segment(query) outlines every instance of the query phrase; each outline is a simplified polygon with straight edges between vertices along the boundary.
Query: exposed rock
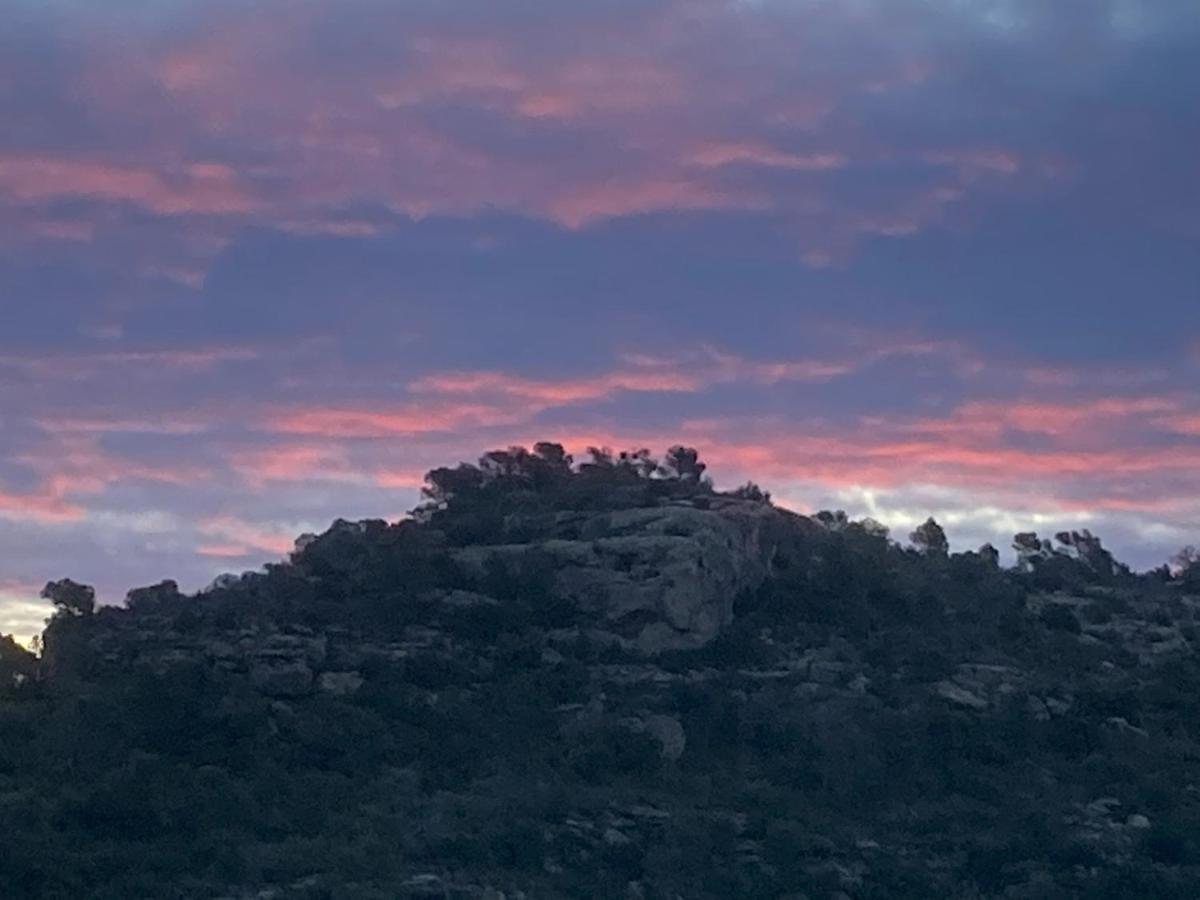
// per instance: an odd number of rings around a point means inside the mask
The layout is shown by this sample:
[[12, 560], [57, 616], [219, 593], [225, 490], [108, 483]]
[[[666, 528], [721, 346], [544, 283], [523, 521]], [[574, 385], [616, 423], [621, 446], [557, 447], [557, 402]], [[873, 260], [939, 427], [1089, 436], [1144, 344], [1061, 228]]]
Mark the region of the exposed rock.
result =
[[1070, 711], [1073, 703], [1070, 699], [1062, 699], [1051, 697], [1046, 697], [1044, 702], [1049, 712], [1055, 715], [1063, 715]]
[[321, 691], [338, 696], [345, 696], [357, 692], [364, 682], [363, 676], [357, 672], [326, 672], [319, 675], [318, 684]]
[[204, 648], [207, 655], [212, 658], [220, 660], [225, 659], [232, 659], [237, 655], [236, 650], [232, 644], [226, 641], [220, 640], [213, 640], [206, 643]]
[[279, 697], [303, 696], [311, 691], [313, 682], [313, 671], [302, 662], [288, 662], [280, 664], [265, 664], [254, 667], [250, 672], [250, 679], [255, 688], [270, 696]]
[[1105, 722], [1105, 726], [1120, 734], [1146, 739], [1149, 738], [1149, 733], [1145, 730], [1130, 723], [1123, 717], [1109, 717]]
[[325, 661], [328, 650], [328, 642], [326, 636], [312, 636], [296, 633], [281, 633], [268, 636], [255, 650], [255, 655], [264, 660], [273, 660], [302, 661], [311, 666], [319, 666]]
[[603, 839], [604, 843], [611, 847], [627, 846], [631, 843], [631, 839], [616, 828], [609, 828], [604, 832]]
[[448, 887], [445, 882], [440, 876], [431, 873], [413, 876], [399, 886], [403, 897], [448, 897]]
[[1026, 701], [1026, 708], [1031, 717], [1036, 721], [1043, 722], [1047, 721], [1051, 718], [1051, 714], [1045, 703], [1037, 697], [1030, 695]]
[[494, 598], [481, 593], [463, 590], [451, 590], [449, 591], [433, 591], [425, 593], [419, 598], [423, 601], [430, 602], [453, 608], [473, 608], [498, 605], [498, 601]]
[[977, 710], [982, 710], [988, 708], [988, 701], [950, 681], [941, 681], [935, 687], [938, 696], [958, 705]]
[[709, 509], [677, 504], [590, 514], [576, 525], [580, 540], [554, 538], [522, 544], [466, 547], [455, 554], [455, 562], [482, 577], [494, 563], [515, 565], [536, 552], [554, 573], [554, 590], [617, 634], [633, 639], [643, 652], [696, 648], [709, 642], [732, 620], [734, 599], [744, 591], [756, 589], [771, 572], [774, 549], [773, 531], [786, 523], [798, 528], [803, 519], [761, 503], [726, 500], [712, 503]]
[[860, 673], [849, 683], [848, 687], [856, 693], [865, 694], [872, 681], [865, 675]]
[[841, 684], [845, 681], [848, 669], [846, 665], [834, 662], [820, 661], [811, 664], [808, 671], [808, 679], [816, 684], [829, 685]]
[[1121, 806], [1120, 800], [1114, 797], [1102, 797], [1092, 801], [1087, 805], [1086, 810], [1090, 815], [1106, 816], [1110, 816], [1115, 809]]
[[662, 756], [667, 760], [676, 761], [681, 757], [686, 747], [686, 735], [682, 724], [674, 717], [666, 715], [652, 715], [643, 720], [642, 730], [660, 743]]

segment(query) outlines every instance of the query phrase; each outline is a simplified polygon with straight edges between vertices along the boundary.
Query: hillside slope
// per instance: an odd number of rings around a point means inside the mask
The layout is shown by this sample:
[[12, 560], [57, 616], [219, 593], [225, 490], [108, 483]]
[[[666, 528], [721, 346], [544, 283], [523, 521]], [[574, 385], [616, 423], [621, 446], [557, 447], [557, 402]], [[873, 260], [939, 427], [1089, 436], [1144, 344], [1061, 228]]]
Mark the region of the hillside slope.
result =
[[826, 513], [810, 519], [775, 508], [753, 485], [727, 495], [713, 491], [693, 454], [597, 456], [579, 466], [552, 444], [430, 473], [429, 502], [403, 523], [339, 522], [323, 535], [302, 537], [291, 559], [184, 597], [169, 583], [131, 591], [127, 608], [94, 608], [88, 589], [65, 580], [47, 586], [58, 605], [39, 660], [0, 643], [0, 879], [5, 897], [193, 898], [594, 897], [601, 898], [1194, 897], [1200, 894], [1200, 676], [1195, 579], [1128, 573], [1087, 534], [1062, 536], [1060, 550], [1019, 535], [1023, 566], [1006, 571], [989, 551], [951, 555], [931, 528], [906, 550], [875, 524]]

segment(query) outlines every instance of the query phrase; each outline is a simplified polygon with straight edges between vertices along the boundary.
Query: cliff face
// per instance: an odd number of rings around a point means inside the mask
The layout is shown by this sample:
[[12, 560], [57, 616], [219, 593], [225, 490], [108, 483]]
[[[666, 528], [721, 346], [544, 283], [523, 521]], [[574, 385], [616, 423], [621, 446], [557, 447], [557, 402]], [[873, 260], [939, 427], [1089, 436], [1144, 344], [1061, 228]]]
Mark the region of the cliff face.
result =
[[[553, 572], [553, 593], [596, 621], [598, 626], [647, 653], [703, 647], [733, 621], [734, 597], [757, 590], [770, 575], [782, 531], [812, 527], [806, 520], [762, 503], [720, 498], [706, 502], [702, 508], [686, 501], [657, 507], [601, 512], [566, 512], [555, 517], [547, 535], [523, 542], [462, 548], [452, 556], [467, 573], [483, 578], [491, 566], [512, 567], [533, 556]], [[513, 533], [529, 532], [530, 523], [515, 515], [507, 523]]]
[[48, 631], [40, 673], [27, 655], [0, 652], [0, 826], [0, 868], [12, 897], [394, 898], [419, 896], [690, 898], [749, 897], [1195, 897], [1200, 889], [1200, 661], [1200, 598], [1184, 585], [1063, 556], [1025, 572], [1002, 570], [990, 554], [914, 553], [888, 541], [877, 527], [831, 516], [809, 521], [757, 500], [628, 479], [477, 496], [405, 523], [345, 522], [302, 542], [293, 560], [186, 598], [167, 583], [132, 593], [130, 609], [63, 610]]

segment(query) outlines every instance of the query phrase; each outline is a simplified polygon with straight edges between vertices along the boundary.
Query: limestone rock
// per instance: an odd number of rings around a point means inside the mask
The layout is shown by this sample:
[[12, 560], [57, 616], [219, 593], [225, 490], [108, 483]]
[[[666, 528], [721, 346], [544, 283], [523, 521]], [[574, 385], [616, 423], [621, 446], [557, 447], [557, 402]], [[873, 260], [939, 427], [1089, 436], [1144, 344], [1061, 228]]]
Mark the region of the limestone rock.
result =
[[356, 672], [351, 671], [347, 672], [326, 672], [321, 674], [318, 680], [318, 685], [321, 691], [337, 696], [346, 696], [357, 692], [364, 682], [363, 676]]
[[579, 539], [550, 538], [522, 544], [466, 547], [456, 552], [455, 561], [467, 571], [483, 576], [493, 564], [517, 566], [537, 554], [554, 574], [554, 592], [645, 652], [696, 648], [707, 644], [732, 620], [734, 598], [741, 592], [757, 589], [771, 572], [774, 553], [774, 535], [780, 527], [801, 527], [802, 518], [760, 503], [728, 500], [703, 508], [679, 504], [593, 513], [572, 526]]
[[977, 710], [987, 709], [988, 701], [949, 681], [941, 681], [936, 686], [936, 691], [939, 696], [957, 705]]
[[254, 687], [265, 694], [275, 697], [289, 697], [302, 696], [311, 692], [313, 681], [313, 672], [304, 662], [286, 662], [281, 664], [260, 664], [250, 670], [250, 680]]
[[625, 846], [631, 843], [631, 839], [622, 832], [615, 828], [608, 828], [603, 835], [603, 840], [606, 845], [613, 847]]
[[1026, 708], [1031, 717], [1036, 721], [1042, 722], [1049, 721], [1051, 714], [1045, 703], [1036, 696], [1030, 695], [1027, 699], [1026, 704]]
[[445, 591], [439, 590], [425, 593], [421, 596], [421, 600], [438, 604], [447, 607], [464, 609], [498, 605], [498, 601], [494, 598], [477, 592], [462, 590], [453, 590]]
[[826, 661], [815, 661], [809, 667], [808, 677], [811, 682], [823, 685], [835, 685], [843, 683], [847, 675], [847, 666], [839, 663]]
[[283, 661], [291, 662], [302, 661], [308, 665], [319, 666], [324, 662], [328, 651], [327, 637], [304, 634], [278, 633], [269, 635], [254, 651], [254, 655], [262, 660]]
[[674, 717], [666, 715], [650, 715], [639, 722], [635, 729], [651, 736], [660, 744], [662, 757], [670, 761], [677, 761], [682, 755], [686, 747], [686, 735], [682, 724]]
[[402, 897], [443, 897], [448, 896], [448, 888], [444, 880], [436, 874], [430, 873], [412, 876], [400, 885]]

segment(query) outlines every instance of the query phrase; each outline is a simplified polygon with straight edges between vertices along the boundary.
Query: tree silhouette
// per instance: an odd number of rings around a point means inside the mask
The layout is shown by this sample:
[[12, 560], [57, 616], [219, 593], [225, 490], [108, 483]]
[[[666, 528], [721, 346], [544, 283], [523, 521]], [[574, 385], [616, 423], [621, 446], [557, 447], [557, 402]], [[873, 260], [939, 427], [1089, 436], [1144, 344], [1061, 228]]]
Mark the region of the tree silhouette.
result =
[[662, 468], [669, 476], [683, 481], [696, 483], [700, 482], [707, 467], [699, 458], [698, 451], [694, 448], [677, 445], [668, 450], [662, 464]]
[[913, 531], [910, 536], [910, 540], [923, 555], [943, 557], [948, 555], [949, 545], [944, 529], [931, 517]]
[[48, 582], [42, 590], [40, 596], [55, 605], [57, 614], [76, 617], [92, 615], [95, 609], [95, 591], [91, 586], [80, 584], [68, 578], [52, 582]]

